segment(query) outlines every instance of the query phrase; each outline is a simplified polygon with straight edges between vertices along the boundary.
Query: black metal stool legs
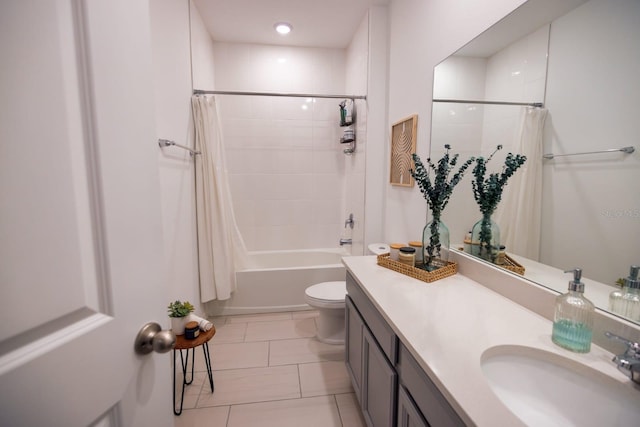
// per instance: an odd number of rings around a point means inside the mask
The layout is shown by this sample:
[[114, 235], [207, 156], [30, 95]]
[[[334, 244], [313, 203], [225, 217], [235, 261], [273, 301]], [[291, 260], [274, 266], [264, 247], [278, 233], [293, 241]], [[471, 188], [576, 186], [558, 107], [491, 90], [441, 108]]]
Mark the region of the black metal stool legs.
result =
[[[179, 415], [182, 413], [183, 407], [185, 387], [193, 383], [194, 377], [195, 353], [195, 348], [190, 349], [186, 349], [186, 356], [183, 356], [182, 350], [173, 350], [173, 398], [174, 414]], [[177, 357], [176, 352], [180, 351], [181, 367], [183, 376], [182, 381], [179, 409], [176, 409], [176, 361]], [[212, 370], [210, 358], [210, 354], [207, 341], [202, 345], [205, 363], [207, 369], [207, 373], [212, 393], [214, 392], [214, 386]], [[189, 350], [192, 350], [191, 365], [191, 374], [190, 379], [187, 378], [187, 374], [189, 362]]]
[[203, 349], [204, 357], [208, 375], [210, 385], [212, 394], [214, 391], [214, 385], [212, 371], [210, 359], [210, 355], [208, 347], [208, 343], [205, 342], [202, 347], [203, 347]]

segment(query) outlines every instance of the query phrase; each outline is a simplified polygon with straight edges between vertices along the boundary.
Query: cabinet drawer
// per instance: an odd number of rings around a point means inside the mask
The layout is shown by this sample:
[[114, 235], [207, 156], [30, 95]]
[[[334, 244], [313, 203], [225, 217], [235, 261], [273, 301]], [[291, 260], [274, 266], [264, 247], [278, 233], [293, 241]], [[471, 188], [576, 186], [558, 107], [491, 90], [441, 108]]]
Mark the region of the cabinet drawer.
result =
[[411, 396], [429, 424], [435, 427], [445, 426], [446, 427], [455, 427], [464, 426], [465, 424], [416, 361], [405, 346], [400, 344], [399, 348], [398, 363], [396, 366], [400, 378], [400, 382], [406, 389]]
[[350, 273], [348, 271], [346, 277], [347, 292], [363, 319], [377, 341], [382, 350], [392, 364], [396, 364], [397, 358], [398, 341], [394, 332], [378, 311], [373, 305]]

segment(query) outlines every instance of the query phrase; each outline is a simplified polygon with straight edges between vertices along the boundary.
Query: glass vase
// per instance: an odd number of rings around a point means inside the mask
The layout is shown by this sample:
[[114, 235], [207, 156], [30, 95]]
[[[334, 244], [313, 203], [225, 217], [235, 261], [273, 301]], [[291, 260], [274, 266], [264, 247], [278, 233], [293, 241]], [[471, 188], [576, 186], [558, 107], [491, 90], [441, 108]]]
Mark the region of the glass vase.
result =
[[474, 225], [472, 229], [472, 235], [471, 254], [487, 261], [495, 263], [500, 247], [500, 230], [498, 225], [491, 219], [491, 215], [483, 215], [483, 218]]
[[448, 260], [450, 244], [450, 237], [449, 230], [445, 224], [438, 218], [434, 218], [433, 220], [428, 222], [424, 228], [422, 239], [424, 254], [424, 269], [428, 271], [433, 271], [445, 265]]

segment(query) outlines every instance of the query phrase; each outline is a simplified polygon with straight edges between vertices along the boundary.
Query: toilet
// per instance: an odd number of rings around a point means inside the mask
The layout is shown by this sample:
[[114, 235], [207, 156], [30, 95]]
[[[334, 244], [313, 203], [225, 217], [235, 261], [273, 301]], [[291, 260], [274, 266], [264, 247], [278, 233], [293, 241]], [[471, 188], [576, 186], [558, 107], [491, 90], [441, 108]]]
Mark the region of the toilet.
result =
[[319, 341], [329, 344], [344, 344], [345, 330], [345, 307], [346, 285], [346, 281], [332, 281], [319, 283], [308, 287], [305, 291], [305, 299], [307, 303], [319, 311], [319, 316], [317, 320], [317, 332], [316, 336]]
[[[345, 309], [346, 281], [331, 281], [316, 284], [309, 287], [305, 290], [305, 301], [312, 307], [316, 308], [319, 312], [319, 316], [317, 322], [317, 332], [316, 336], [319, 341], [329, 344], [344, 344], [345, 336]], [[385, 244], [373, 243], [368, 246], [370, 254], [378, 255], [389, 252], [389, 246]]]

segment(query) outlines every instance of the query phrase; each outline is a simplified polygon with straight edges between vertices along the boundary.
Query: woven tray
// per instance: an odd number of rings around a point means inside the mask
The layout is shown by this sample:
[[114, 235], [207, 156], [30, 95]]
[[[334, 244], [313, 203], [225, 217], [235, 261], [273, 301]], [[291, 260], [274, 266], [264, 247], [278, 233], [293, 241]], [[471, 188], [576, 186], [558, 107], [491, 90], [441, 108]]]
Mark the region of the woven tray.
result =
[[453, 262], [441, 261], [442, 266], [436, 270], [429, 272], [420, 268], [413, 267], [390, 259], [390, 254], [383, 254], [377, 256], [377, 264], [384, 267], [419, 280], [430, 283], [443, 278], [457, 274], [457, 263]]
[[524, 275], [525, 272], [525, 268], [513, 259], [507, 255], [505, 255], [505, 263], [498, 266], [508, 270], [516, 273], [522, 275]]

